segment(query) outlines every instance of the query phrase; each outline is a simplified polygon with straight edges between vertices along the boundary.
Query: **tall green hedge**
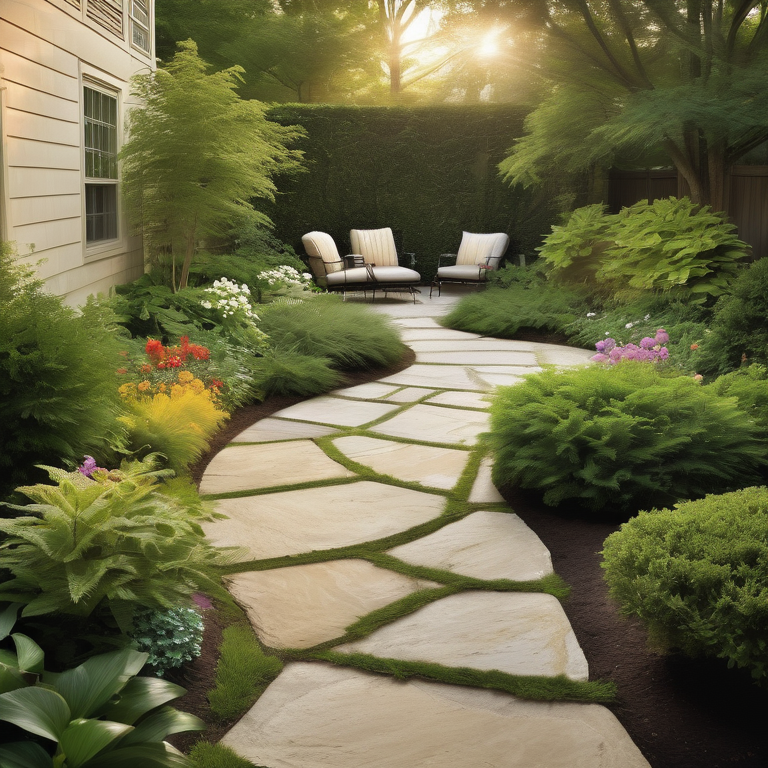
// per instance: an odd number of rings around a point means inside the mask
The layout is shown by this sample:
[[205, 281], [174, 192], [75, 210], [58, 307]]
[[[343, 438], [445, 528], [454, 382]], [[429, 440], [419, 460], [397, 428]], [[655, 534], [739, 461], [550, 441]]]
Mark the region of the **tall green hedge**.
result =
[[265, 211], [276, 224], [276, 235], [302, 254], [301, 235], [314, 229], [333, 235], [342, 254], [349, 253], [349, 229], [392, 226], [402, 250], [417, 254], [417, 267], [426, 281], [433, 278], [439, 253], [456, 253], [463, 231], [508, 233], [512, 241], [507, 255], [532, 254], [556, 216], [546, 196], [507, 186], [498, 175], [497, 166], [515, 140], [523, 133], [524, 108], [506, 105], [445, 105], [425, 107], [386, 107], [322, 105], [278, 105], [269, 110], [269, 118], [282, 124], [301, 124], [309, 135], [297, 145], [305, 152], [308, 172], [289, 178], [277, 179], [279, 194], [275, 204]]

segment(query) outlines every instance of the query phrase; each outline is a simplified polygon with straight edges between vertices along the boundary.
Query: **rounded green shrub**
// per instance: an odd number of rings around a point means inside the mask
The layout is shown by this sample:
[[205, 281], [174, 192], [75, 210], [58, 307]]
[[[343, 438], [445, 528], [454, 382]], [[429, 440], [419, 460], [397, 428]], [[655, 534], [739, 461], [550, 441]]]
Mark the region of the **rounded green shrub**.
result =
[[690, 656], [709, 656], [727, 659], [729, 665], [747, 668], [757, 680], [764, 681], [768, 675], [768, 488], [753, 487], [734, 492], [679, 504], [675, 508], [642, 512], [606, 539], [603, 552], [605, 574], [612, 596], [620, 602], [624, 613], [638, 616], [648, 628], [651, 639], [657, 644], [668, 649], [679, 649]]
[[668, 377], [648, 362], [624, 361], [609, 369], [595, 366], [566, 371], [548, 370], [528, 377], [520, 385], [500, 389], [491, 409], [490, 442], [496, 454], [493, 479], [496, 485], [510, 484], [543, 492], [543, 502], [554, 507], [570, 499], [592, 509], [636, 510], [642, 506], [669, 504], [708, 493], [730, 490], [759, 482], [759, 468], [766, 464], [768, 445], [763, 432], [738, 406], [735, 398], [723, 397], [689, 377]]
[[144, 607], [134, 613], [130, 635], [136, 643], [139, 651], [148, 654], [147, 664], [153, 667], [156, 674], [161, 677], [167, 670], [181, 667], [185, 662], [192, 661], [201, 655], [202, 649], [204, 626], [203, 618], [199, 610], [189, 607], [180, 607], [160, 610]]
[[735, 397], [740, 408], [764, 430], [768, 431], [768, 369], [765, 365], [756, 364], [740, 368], [727, 374], [720, 376], [708, 386], [720, 396], [726, 396]]

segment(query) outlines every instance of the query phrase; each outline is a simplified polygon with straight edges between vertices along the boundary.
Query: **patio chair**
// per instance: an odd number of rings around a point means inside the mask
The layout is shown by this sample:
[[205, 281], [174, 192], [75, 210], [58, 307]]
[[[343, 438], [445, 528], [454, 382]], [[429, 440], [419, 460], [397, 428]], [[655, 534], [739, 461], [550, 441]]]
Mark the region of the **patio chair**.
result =
[[415, 269], [415, 254], [411, 253], [403, 254], [410, 257], [410, 268], [400, 266], [392, 230], [390, 227], [373, 230], [351, 230], [349, 236], [353, 253], [362, 255], [365, 264], [372, 267], [379, 287], [385, 294], [389, 291], [407, 291], [411, 293], [415, 301], [415, 293], [421, 292], [415, 287], [421, 282], [421, 276]]
[[310, 267], [317, 282], [329, 291], [342, 292], [344, 299], [347, 291], [372, 291], [374, 301], [376, 290], [407, 290], [413, 295], [415, 302], [414, 286], [420, 282], [420, 275], [415, 271], [403, 268], [380, 267], [365, 263], [361, 255], [354, 254], [341, 258], [333, 238], [328, 234], [317, 230], [303, 235], [302, 241], [309, 259]]
[[[435, 284], [438, 288], [438, 295], [440, 295], [442, 283], [446, 282], [466, 284], [479, 284], [484, 283], [489, 270], [497, 269], [509, 244], [509, 237], [504, 233], [482, 234], [470, 233], [465, 231], [457, 254], [440, 254], [437, 273], [430, 287], [430, 298]], [[442, 265], [444, 259], [455, 259], [455, 264], [447, 266]]]

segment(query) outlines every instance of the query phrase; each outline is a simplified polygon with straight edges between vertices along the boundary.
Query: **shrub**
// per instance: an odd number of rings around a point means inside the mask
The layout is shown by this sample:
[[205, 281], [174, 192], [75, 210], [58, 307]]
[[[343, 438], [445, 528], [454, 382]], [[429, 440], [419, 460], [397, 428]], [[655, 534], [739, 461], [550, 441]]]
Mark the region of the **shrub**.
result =
[[289, 350], [298, 354], [330, 359], [334, 367], [344, 370], [364, 369], [387, 366], [396, 362], [403, 356], [404, 348], [398, 333], [387, 319], [363, 306], [343, 303], [337, 296], [317, 296], [307, 301], [266, 305], [262, 311], [261, 329], [268, 335], [272, 346], [282, 351]]
[[238, 717], [247, 711], [282, 670], [282, 663], [278, 658], [266, 655], [262, 650], [251, 628], [243, 624], [235, 624], [225, 629], [216, 674], [216, 685], [208, 695], [212, 714], [221, 720], [229, 720]]
[[768, 370], [764, 365], [755, 364], [737, 370], [719, 377], [708, 386], [720, 396], [736, 397], [739, 408], [745, 412], [761, 429], [768, 431]]
[[42, 282], [32, 279], [32, 271], [16, 262], [8, 244], [0, 247], [0, 425], [0, 498], [6, 497], [15, 486], [41, 478], [34, 465], [74, 462], [85, 452], [105, 458], [109, 453], [109, 441], [122, 431], [116, 419], [119, 409], [118, 378], [122, 347], [114, 317], [109, 310], [90, 301], [79, 314], [43, 289]]
[[180, 607], [166, 610], [140, 609], [134, 614], [130, 636], [136, 641], [138, 650], [148, 654], [147, 663], [154, 668], [157, 675], [162, 676], [167, 670], [181, 667], [186, 661], [191, 661], [200, 656], [202, 648], [204, 624], [200, 612], [193, 608]]
[[170, 467], [180, 473], [201, 456], [209, 448], [209, 441], [229, 415], [215, 407], [216, 403], [209, 390], [176, 384], [172, 385], [169, 395], [161, 393], [147, 398], [141, 396], [134, 384], [121, 387], [129, 414], [119, 418], [128, 430], [128, 447], [140, 457], [152, 453], [160, 453], [166, 458]]
[[163, 473], [155, 471], [152, 456], [143, 462], [125, 463], [122, 471], [93, 470], [93, 479], [79, 472], [68, 473], [47, 467], [55, 485], [42, 484], [17, 489], [35, 503], [28, 506], [11, 506], [21, 516], [0, 522], [0, 530], [6, 535], [0, 547], [0, 568], [6, 569], [12, 577], [3, 583], [0, 599], [24, 603], [23, 616], [36, 616], [55, 612], [86, 617], [97, 611], [110, 610], [121, 629], [128, 632], [133, 612], [139, 607], [170, 609], [189, 602], [194, 592], [222, 593], [216, 568], [232, 559], [206, 542], [202, 529], [187, 507], [159, 491], [157, 482]]
[[747, 489], [679, 504], [673, 508], [642, 512], [605, 540], [603, 566], [611, 595], [620, 602], [624, 613], [637, 615], [648, 628], [651, 639], [665, 648], [678, 648], [690, 656], [709, 656], [727, 659], [729, 666], [748, 668], [755, 679], [765, 681], [768, 670], [768, 488]]
[[571, 498], [594, 510], [610, 507], [620, 510], [634, 510], [643, 505], [662, 504], [755, 483], [759, 468], [765, 465], [768, 449], [762, 431], [737, 407], [735, 399], [722, 397], [688, 377], [665, 377], [651, 364], [626, 360], [610, 369], [594, 366], [568, 371], [549, 370], [528, 377], [520, 385], [500, 389], [491, 409], [491, 443], [495, 451], [494, 482], [543, 491], [545, 503], [554, 507]]
[[341, 375], [331, 367], [331, 361], [327, 358], [300, 354], [292, 350], [273, 349], [257, 361], [254, 375], [256, 384], [265, 396], [297, 395], [302, 396], [311, 396], [327, 392], [335, 388], [341, 382]]

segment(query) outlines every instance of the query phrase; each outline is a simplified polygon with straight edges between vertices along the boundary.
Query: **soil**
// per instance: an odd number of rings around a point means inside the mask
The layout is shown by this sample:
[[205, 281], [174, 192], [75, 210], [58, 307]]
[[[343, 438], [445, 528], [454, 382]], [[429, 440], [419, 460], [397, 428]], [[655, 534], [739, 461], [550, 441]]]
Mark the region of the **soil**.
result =
[[[500, 492], [519, 516], [537, 533], [552, 554], [554, 568], [573, 589], [564, 607], [589, 664], [591, 679], [614, 680], [618, 689], [617, 699], [609, 705], [653, 768], [768, 768], [768, 690], [757, 687], [747, 675], [716, 660], [692, 660], [678, 655], [662, 655], [649, 648], [646, 633], [639, 621], [621, 616], [616, 603], [609, 598], [599, 563], [603, 540], [620, 526], [614, 521], [592, 520], [576, 509], [545, 507], [537, 497], [504, 487]], [[209, 726], [204, 739], [218, 741], [234, 723], [216, 723], [209, 714], [206, 695], [213, 685], [222, 629], [217, 610], [205, 611], [205, 636], [202, 655], [173, 680], [189, 689], [177, 706], [202, 718]], [[197, 484], [210, 460], [227, 442], [252, 423], [305, 398], [280, 397], [238, 410], [212, 444], [211, 449], [191, 470]], [[345, 386], [376, 380], [409, 366], [415, 357], [411, 352], [395, 368], [349, 374]], [[534, 331], [517, 336], [522, 340], [564, 344], [564, 340]], [[195, 734], [182, 734], [172, 739], [177, 748], [188, 749], [199, 737]]]

